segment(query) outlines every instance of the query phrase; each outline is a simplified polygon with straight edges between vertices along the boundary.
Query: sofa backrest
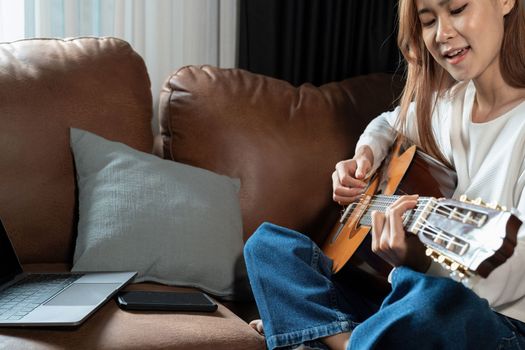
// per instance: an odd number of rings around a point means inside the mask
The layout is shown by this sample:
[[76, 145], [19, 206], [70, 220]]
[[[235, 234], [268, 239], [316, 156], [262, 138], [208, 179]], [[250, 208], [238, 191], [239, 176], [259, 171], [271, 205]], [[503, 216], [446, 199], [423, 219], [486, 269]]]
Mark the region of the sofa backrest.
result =
[[241, 180], [240, 197], [245, 239], [265, 220], [301, 231], [317, 241], [324, 237], [335, 221], [340, 209], [332, 200], [331, 175], [337, 162], [352, 156], [357, 138], [371, 119], [380, 113], [393, 107], [393, 102], [400, 92], [401, 86], [399, 79], [386, 74], [378, 74], [350, 79], [317, 87], [307, 84], [295, 87], [283, 81], [237, 69], [223, 69], [207, 66], [188, 66], [176, 71], [166, 82], [161, 93], [159, 113], [160, 133], [155, 142], [155, 153], [166, 158], [209, 169]]
[[150, 152], [152, 143], [151, 123], [152, 111], [152, 101], [149, 78], [142, 58], [124, 41], [113, 38], [78, 38], [69, 40], [51, 39], [34, 39], [0, 44], [0, 216], [8, 231], [22, 263], [70, 262], [75, 241], [77, 206], [75, 195], [75, 176], [72, 156], [69, 145], [69, 128], [74, 127], [88, 130], [112, 140], [123, 142], [137, 149]]

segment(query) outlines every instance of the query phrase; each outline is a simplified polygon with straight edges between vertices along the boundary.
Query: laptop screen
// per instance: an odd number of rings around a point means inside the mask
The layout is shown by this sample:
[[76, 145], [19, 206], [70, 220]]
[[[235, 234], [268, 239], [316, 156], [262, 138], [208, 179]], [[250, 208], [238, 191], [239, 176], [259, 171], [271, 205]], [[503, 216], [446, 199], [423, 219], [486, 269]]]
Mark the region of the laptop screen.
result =
[[0, 220], [0, 284], [3, 284], [22, 272], [22, 269], [20, 265], [17, 257], [13, 247], [9, 239], [6, 231], [2, 222]]

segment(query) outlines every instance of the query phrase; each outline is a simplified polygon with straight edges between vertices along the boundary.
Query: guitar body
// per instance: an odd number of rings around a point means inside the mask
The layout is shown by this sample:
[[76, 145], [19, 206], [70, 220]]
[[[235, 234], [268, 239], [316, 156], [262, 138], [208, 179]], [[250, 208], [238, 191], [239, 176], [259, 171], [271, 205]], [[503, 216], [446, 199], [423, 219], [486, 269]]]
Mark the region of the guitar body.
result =
[[[457, 181], [456, 173], [451, 170], [429, 156], [417, 150], [415, 146], [404, 148], [401, 142], [396, 142], [390, 155], [379, 170], [370, 180], [364, 195], [358, 205], [367, 208], [369, 199], [376, 194], [392, 195], [415, 194], [439, 198], [444, 197], [450, 198], [454, 191]], [[336, 223], [322, 246], [323, 252], [333, 260], [333, 270], [337, 273], [353, 256], [365, 261], [373, 268], [381, 274], [386, 275], [392, 267], [372, 252], [370, 248], [371, 239], [369, 234], [371, 227], [367, 225], [360, 225], [362, 211], [354, 210], [348, 217]]]

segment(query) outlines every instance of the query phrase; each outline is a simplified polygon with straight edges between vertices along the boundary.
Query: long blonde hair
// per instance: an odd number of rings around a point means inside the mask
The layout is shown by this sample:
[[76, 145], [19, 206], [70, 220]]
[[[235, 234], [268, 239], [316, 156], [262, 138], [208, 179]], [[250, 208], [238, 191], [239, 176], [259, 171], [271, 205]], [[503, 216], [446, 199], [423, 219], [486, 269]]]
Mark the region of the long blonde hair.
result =
[[[453, 86], [455, 82], [448, 72], [437, 63], [426, 48], [422, 36], [422, 29], [414, 0], [400, 0], [398, 11], [399, 20], [398, 45], [407, 63], [406, 74], [406, 83], [400, 99], [400, 115], [399, 124], [402, 132], [406, 130], [407, 111], [411, 102], [415, 102], [419, 140], [422, 148], [428, 154], [450, 166], [448, 162], [438, 147], [432, 131], [431, 119], [435, 101], [434, 94], [440, 94], [445, 92]], [[519, 88], [525, 87], [525, 27], [525, 16], [523, 0], [515, 0], [514, 8], [506, 15], [504, 26], [504, 33], [500, 56], [500, 66], [505, 82], [511, 86]]]

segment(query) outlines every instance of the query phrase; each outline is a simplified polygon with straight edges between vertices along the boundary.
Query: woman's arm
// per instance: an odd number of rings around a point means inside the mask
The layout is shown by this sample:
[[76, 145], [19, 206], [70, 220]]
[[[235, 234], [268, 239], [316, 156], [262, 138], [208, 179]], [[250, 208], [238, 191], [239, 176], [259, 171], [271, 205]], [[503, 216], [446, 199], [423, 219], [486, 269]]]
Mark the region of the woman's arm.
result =
[[379, 166], [387, 154], [397, 135], [395, 128], [395, 124], [399, 113], [399, 107], [392, 111], [383, 113], [371, 121], [359, 139], [356, 146], [356, 152], [366, 146], [368, 146], [373, 156], [373, 163], [369, 172], [374, 172]]
[[347, 205], [357, 200], [362, 193], [367, 184], [364, 181], [369, 174], [375, 171], [386, 155], [396, 136], [394, 126], [398, 113], [399, 108], [391, 112], [386, 112], [380, 115], [371, 121], [359, 139], [353, 158], [338, 162], [332, 175], [333, 189], [333, 200], [342, 205]]

